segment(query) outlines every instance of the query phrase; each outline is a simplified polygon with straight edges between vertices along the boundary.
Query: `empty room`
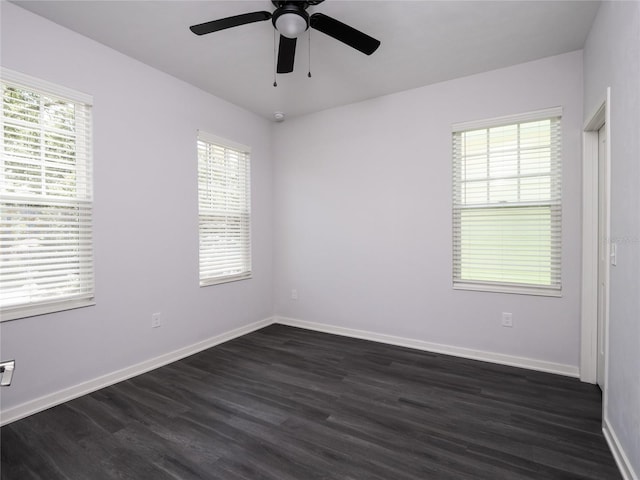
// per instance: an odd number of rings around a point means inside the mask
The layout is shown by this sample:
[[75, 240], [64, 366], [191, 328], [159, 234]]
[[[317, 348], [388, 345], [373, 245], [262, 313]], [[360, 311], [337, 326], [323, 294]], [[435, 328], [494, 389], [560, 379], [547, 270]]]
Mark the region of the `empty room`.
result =
[[0, 85], [2, 90], [0, 168], [0, 472], [1, 480], [219, 479], [223, 480], [640, 479], [640, 1], [375, 1], [363, 0], [129, 1], [0, 1]]

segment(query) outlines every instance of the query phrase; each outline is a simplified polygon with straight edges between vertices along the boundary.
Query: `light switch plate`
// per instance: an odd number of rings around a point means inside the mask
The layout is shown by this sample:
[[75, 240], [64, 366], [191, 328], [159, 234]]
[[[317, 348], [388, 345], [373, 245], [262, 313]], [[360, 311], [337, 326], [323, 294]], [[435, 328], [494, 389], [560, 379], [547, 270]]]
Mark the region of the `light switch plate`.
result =
[[610, 245], [610, 262], [612, 266], [616, 266], [617, 264], [617, 243], [613, 242]]

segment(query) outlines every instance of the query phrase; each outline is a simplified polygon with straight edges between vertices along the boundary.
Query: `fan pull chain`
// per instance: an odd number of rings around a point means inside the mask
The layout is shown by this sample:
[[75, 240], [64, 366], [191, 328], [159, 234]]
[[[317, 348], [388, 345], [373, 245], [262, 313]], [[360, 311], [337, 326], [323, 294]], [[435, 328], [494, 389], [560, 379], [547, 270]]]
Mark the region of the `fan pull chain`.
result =
[[274, 62], [274, 70], [273, 68], [274, 78], [273, 87], [277, 87], [277, 82], [276, 80], [277, 76], [276, 65], [277, 59], [276, 61], [277, 56], [276, 49], [276, 30], [275, 28], [273, 29], [274, 33], [274, 40], [273, 44], [274, 46], [273, 50], [274, 54], [273, 56]]
[[309, 28], [308, 31], [309, 32], [308, 37], [308, 78], [312, 78], [311, 69], [311, 28]]

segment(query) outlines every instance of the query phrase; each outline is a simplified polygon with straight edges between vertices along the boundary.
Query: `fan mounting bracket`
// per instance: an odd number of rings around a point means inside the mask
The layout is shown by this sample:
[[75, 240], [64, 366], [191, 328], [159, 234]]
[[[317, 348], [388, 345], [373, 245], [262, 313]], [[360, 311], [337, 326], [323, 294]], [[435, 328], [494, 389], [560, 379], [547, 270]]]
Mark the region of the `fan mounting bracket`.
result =
[[302, 10], [306, 10], [310, 6], [314, 6], [320, 4], [325, 0], [308, 0], [304, 1], [286, 0], [272, 0], [272, 4], [277, 8], [281, 8], [287, 4], [296, 6]]

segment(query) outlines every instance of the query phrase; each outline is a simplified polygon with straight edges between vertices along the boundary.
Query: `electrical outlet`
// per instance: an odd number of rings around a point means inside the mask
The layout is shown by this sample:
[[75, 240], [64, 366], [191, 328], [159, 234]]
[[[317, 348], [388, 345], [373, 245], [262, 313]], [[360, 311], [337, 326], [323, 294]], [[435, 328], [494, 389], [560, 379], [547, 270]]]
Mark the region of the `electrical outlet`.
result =
[[157, 328], [161, 326], [162, 324], [161, 317], [161, 313], [159, 312], [152, 314], [151, 327], [153, 328]]
[[291, 292], [291, 299], [294, 300], [298, 300], [298, 293], [297, 289], [292, 289]]
[[512, 313], [506, 312], [502, 312], [502, 321], [501, 323], [503, 327], [513, 327]]

